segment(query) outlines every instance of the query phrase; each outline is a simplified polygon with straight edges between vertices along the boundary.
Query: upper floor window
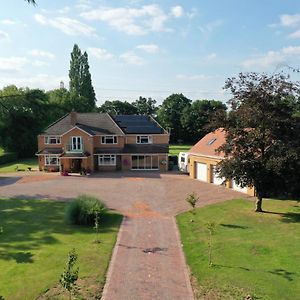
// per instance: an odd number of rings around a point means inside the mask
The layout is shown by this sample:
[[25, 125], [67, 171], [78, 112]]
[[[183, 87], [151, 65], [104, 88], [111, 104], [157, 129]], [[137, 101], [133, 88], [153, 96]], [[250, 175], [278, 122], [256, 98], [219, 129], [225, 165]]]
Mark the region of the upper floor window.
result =
[[101, 139], [102, 144], [116, 144], [118, 143], [117, 136], [102, 136]]
[[45, 136], [45, 144], [60, 144], [61, 142], [61, 138], [58, 136]]
[[139, 144], [151, 144], [152, 142], [152, 136], [142, 135], [141, 136], [137, 136], [136, 139], [136, 143]]
[[83, 146], [82, 137], [80, 136], [73, 136], [71, 139], [71, 148], [72, 150], [76, 150], [80, 151], [83, 150]]

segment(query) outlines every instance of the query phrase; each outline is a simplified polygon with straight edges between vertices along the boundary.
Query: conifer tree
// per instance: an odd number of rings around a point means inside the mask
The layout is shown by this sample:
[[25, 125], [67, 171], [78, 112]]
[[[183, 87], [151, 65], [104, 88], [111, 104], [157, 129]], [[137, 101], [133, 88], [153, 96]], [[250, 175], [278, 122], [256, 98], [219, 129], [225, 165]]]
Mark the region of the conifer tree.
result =
[[75, 44], [72, 51], [71, 56], [69, 75], [70, 80], [69, 85], [70, 93], [81, 102], [84, 100], [84, 105], [78, 105], [82, 107], [81, 111], [91, 111], [95, 109], [95, 103], [96, 101], [94, 89], [92, 85], [91, 75], [89, 69], [88, 56], [86, 52], [82, 53], [80, 49], [77, 44]]

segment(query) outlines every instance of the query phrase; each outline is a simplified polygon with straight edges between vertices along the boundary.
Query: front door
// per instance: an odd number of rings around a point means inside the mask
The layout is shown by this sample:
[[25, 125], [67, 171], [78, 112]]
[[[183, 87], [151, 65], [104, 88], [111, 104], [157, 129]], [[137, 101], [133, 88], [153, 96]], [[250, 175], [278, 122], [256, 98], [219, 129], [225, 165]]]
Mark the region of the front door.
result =
[[72, 159], [72, 167], [71, 165], [72, 172], [77, 173], [79, 173], [81, 170], [81, 159]]

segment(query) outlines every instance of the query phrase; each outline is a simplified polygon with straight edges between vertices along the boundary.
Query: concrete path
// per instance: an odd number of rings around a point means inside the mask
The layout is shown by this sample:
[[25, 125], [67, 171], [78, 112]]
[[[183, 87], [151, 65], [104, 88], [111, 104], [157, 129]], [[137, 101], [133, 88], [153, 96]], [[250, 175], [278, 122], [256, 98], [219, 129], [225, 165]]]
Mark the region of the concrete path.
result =
[[185, 175], [174, 173], [161, 174], [157, 173], [138, 172], [97, 174], [90, 177], [64, 177], [54, 174], [18, 174], [2, 175], [9, 177], [0, 181], [0, 197], [45, 198], [63, 200], [69, 200], [82, 193], [94, 195], [104, 200], [108, 207], [119, 211], [125, 215], [120, 231], [108, 273], [107, 281], [103, 293], [102, 300], [191, 300], [193, 297], [187, 269], [174, 216], [179, 213], [191, 209], [184, 199], [193, 191], [198, 195], [200, 200], [198, 206], [221, 202], [230, 199], [246, 197], [248, 196], [222, 187], [190, 179]]

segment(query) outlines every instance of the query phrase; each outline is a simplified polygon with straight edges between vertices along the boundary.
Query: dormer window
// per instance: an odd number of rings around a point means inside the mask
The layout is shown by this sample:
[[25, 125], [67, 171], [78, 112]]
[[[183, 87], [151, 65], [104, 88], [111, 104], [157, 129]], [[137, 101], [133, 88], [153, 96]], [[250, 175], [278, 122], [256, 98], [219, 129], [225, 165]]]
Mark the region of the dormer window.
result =
[[112, 136], [102, 136], [101, 139], [102, 144], [116, 144], [118, 143], [117, 136], [116, 136], [110, 135]]
[[207, 142], [207, 146], [208, 144], [209, 146], [213, 144], [217, 139], [215, 138], [212, 139]]
[[139, 144], [152, 144], [152, 136], [144, 135], [139, 135], [141, 136], [137, 136], [136, 139], [136, 143]]
[[61, 138], [58, 136], [45, 136], [45, 144], [60, 144], [61, 142]]

